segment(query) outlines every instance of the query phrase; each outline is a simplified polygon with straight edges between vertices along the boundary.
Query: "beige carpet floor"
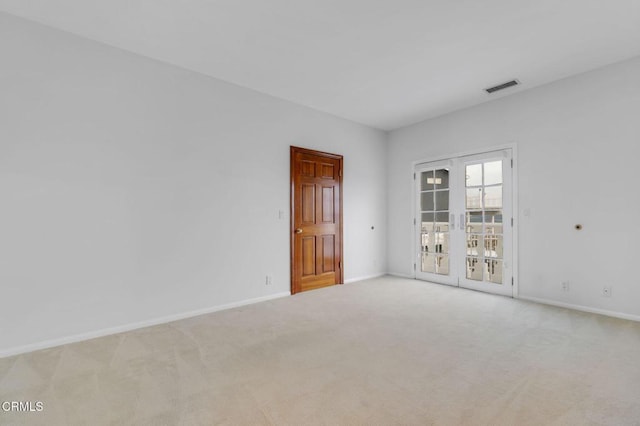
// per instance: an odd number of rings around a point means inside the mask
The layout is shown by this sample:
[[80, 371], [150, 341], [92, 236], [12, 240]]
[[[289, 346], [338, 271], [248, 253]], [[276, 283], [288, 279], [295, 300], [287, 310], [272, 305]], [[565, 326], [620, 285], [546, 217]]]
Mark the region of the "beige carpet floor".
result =
[[85, 425], [121, 424], [150, 425], [269, 424], [298, 425], [640, 425], [640, 323], [626, 321], [411, 280], [387, 277], [319, 290], [290, 297], [0, 360], [0, 401], [43, 401], [45, 411], [30, 413], [0, 413], [0, 424]]

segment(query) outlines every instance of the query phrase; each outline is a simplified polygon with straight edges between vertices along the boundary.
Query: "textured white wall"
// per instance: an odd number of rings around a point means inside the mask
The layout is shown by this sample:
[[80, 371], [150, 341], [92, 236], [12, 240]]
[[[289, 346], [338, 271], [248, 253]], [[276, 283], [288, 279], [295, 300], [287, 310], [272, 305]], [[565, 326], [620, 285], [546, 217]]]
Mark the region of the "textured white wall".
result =
[[[21, 346], [289, 291], [289, 145], [294, 145], [344, 154], [344, 263], [346, 280], [378, 274], [386, 271], [386, 137], [384, 133], [261, 94], [32, 23], [0, 13], [0, 354]], [[273, 285], [265, 286], [265, 275], [273, 275]], [[279, 210], [285, 211], [285, 219], [279, 220]]]
[[[454, 154], [512, 143], [517, 144], [519, 167], [519, 239], [520, 295], [562, 303], [632, 315], [640, 315], [640, 275], [638, 268], [637, 248], [640, 241], [638, 171], [640, 156], [640, 57], [505, 98], [414, 125], [390, 133], [388, 151], [388, 269], [393, 273], [412, 275], [412, 161]], [[613, 286], [613, 297], [602, 298], [603, 285]], [[563, 292], [560, 285], [563, 280], [570, 280], [570, 292]], [[581, 232], [573, 230], [576, 223], [585, 225]], [[531, 217], [523, 216], [524, 209], [530, 209]]]

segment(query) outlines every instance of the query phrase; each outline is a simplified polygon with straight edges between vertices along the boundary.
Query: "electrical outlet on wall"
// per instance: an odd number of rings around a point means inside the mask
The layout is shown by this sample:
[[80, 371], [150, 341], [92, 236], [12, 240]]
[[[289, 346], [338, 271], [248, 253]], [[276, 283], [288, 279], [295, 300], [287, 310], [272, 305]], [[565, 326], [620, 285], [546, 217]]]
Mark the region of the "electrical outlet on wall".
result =
[[602, 292], [603, 297], [611, 297], [612, 295], [612, 287], [610, 286], [604, 286]]
[[561, 286], [562, 290], [565, 292], [569, 292], [570, 290], [570, 282], [568, 281], [562, 281]]

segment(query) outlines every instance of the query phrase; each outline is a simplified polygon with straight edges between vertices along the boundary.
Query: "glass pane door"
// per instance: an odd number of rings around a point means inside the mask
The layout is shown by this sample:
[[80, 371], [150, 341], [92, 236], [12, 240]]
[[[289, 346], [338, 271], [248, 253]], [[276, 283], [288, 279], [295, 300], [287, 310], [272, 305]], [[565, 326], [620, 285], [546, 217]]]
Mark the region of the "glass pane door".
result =
[[465, 210], [466, 270], [465, 275], [467, 279], [478, 281], [488, 281], [498, 284], [502, 284], [503, 240], [503, 219], [502, 200], [503, 196], [502, 179], [502, 160], [469, 165], [465, 166]]
[[450, 206], [451, 195], [450, 190], [450, 167], [446, 165], [435, 165], [425, 166], [416, 172], [418, 197], [417, 220], [419, 246], [418, 259], [416, 266], [417, 275], [424, 279], [447, 284], [457, 284], [457, 277], [451, 273], [450, 257], [451, 245], [451, 227], [449, 221], [451, 213]]
[[[463, 239], [464, 253], [463, 268], [459, 273], [460, 286], [489, 292], [512, 295], [512, 275], [510, 265], [511, 251], [511, 160], [510, 151], [496, 153], [492, 153], [459, 159], [458, 170], [464, 183], [459, 203], [460, 209], [464, 212], [461, 217], [464, 221], [463, 231], [459, 237]], [[508, 222], [505, 227], [505, 218], [508, 218]]]

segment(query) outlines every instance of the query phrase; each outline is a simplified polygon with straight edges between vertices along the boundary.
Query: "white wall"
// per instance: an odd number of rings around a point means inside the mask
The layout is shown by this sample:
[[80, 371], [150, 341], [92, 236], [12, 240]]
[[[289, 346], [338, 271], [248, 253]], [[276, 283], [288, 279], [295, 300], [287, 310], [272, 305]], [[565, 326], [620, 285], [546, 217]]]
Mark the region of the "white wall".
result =
[[[391, 132], [388, 149], [389, 199], [388, 266], [391, 273], [412, 275], [412, 161], [475, 150], [511, 143], [517, 144], [519, 160], [519, 211], [515, 219], [519, 221], [519, 291], [521, 296], [636, 316], [640, 315], [640, 276], [638, 250], [640, 242], [640, 191], [639, 186], [640, 138], [640, 57], [528, 91]], [[611, 299], [601, 297], [604, 284], [614, 287]], [[562, 280], [570, 280], [570, 292], [564, 293], [561, 289]], [[576, 223], [585, 225], [581, 232], [573, 230]], [[522, 213], [527, 207], [532, 215], [526, 218]]]
[[[386, 206], [385, 133], [223, 82], [0, 13], [0, 356], [49, 339], [56, 339], [289, 291], [289, 145], [294, 145], [344, 154], [344, 261], [346, 281], [385, 272]], [[265, 275], [273, 275], [273, 285], [265, 286]], [[285, 219], [279, 220], [279, 210], [285, 211]]]

